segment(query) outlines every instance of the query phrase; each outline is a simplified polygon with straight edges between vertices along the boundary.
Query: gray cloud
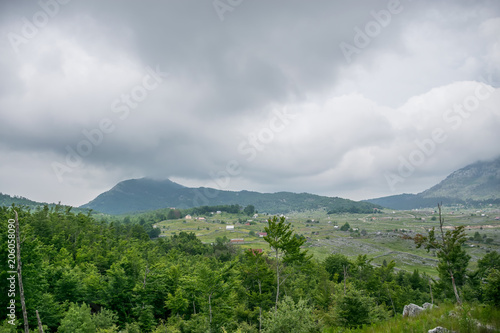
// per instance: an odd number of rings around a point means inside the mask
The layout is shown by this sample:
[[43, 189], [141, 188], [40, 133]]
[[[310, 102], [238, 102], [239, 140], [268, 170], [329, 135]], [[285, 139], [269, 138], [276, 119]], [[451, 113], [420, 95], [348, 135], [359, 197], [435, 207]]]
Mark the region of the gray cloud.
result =
[[[175, 179], [188, 185], [267, 191], [291, 190], [361, 199], [377, 196], [424, 190], [456, 169], [479, 159], [487, 159], [500, 154], [493, 142], [498, 142], [500, 58], [500, 6], [496, 2], [368, 1], [351, 4], [327, 1], [291, 2], [244, 1], [220, 19], [211, 1], [125, 2], [71, 0], [66, 4], [45, 0], [51, 15], [37, 2], [1, 2], [0, 7], [0, 154], [0, 191], [44, 201], [61, 201], [79, 206], [123, 179], [146, 176]], [[408, 160], [437, 127], [447, 136], [410, 174], [391, 188], [386, 179], [387, 174], [397, 175], [402, 158]], [[489, 93], [467, 117], [447, 111], [473, 95], [479, 81], [488, 83]], [[43, 18], [44, 12], [48, 19], [26, 38], [26, 21], [35, 24], [34, 17]], [[241, 170], [227, 182], [223, 182], [228, 163], [236, 162]], [[357, 49], [346, 57], [341, 42]], [[151, 69], [169, 73], [155, 81]], [[24, 39], [13, 47], [13, 34]], [[356, 44], [366, 38], [367, 45]]]

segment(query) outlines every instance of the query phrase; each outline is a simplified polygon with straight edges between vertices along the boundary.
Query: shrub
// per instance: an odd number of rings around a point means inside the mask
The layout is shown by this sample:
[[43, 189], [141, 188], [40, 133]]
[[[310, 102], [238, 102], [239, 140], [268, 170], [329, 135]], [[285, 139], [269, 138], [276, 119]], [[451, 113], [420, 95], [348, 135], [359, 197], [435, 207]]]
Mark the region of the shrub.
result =
[[313, 308], [308, 306], [305, 300], [300, 300], [296, 304], [291, 297], [287, 296], [278, 304], [278, 309], [276, 313], [272, 309], [263, 320], [263, 332], [268, 333], [295, 332], [307, 333], [320, 332], [319, 325], [315, 322], [315, 318], [313, 316]]
[[96, 332], [96, 327], [94, 323], [90, 312], [90, 308], [84, 303], [80, 306], [72, 302], [62, 321], [61, 319], [61, 324], [57, 332], [66, 333], [92, 333]]
[[342, 231], [348, 231], [350, 228], [350, 226], [348, 222], [347, 222], [339, 229]]

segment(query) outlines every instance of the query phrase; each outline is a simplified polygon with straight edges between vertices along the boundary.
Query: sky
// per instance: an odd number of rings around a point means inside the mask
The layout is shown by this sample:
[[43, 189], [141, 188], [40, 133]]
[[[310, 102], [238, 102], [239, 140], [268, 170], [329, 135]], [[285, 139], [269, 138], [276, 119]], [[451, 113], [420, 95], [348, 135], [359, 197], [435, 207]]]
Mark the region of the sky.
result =
[[280, 191], [303, 192], [360, 200], [403, 193], [418, 193], [438, 183], [450, 173], [478, 160], [489, 160], [500, 156], [500, 1], [299, 1], [229, 0], [123, 1], [43, 0], [39, 1], [0, 1], [0, 192], [40, 201], [80, 206], [125, 179], [146, 177], [171, 180], [190, 187], [206, 186], [226, 190]]

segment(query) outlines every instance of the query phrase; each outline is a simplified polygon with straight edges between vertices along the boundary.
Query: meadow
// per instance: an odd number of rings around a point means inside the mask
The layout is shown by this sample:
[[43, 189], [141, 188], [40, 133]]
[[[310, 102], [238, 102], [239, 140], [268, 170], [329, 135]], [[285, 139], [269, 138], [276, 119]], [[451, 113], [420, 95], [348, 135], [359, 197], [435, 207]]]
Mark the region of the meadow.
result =
[[[412, 239], [417, 233], [426, 234], [429, 229], [439, 226], [436, 211], [430, 209], [426, 210], [402, 211], [386, 210], [382, 213], [366, 214], [329, 214], [324, 210], [286, 213], [287, 221], [291, 223], [296, 233], [305, 237], [307, 241], [303, 247], [318, 260], [322, 260], [331, 254], [340, 253], [354, 260], [359, 255], [367, 255], [376, 266], [394, 259], [397, 268], [411, 271], [415, 269], [433, 276], [438, 276], [435, 268], [437, 261], [435, 254], [422, 249], [417, 249]], [[160, 237], [168, 237], [181, 232], [193, 232], [204, 243], [214, 243], [217, 238], [244, 239], [243, 243], [234, 243], [235, 247], [261, 249], [265, 252], [269, 251], [269, 246], [258, 233], [263, 232], [271, 215], [263, 214], [256, 216], [245, 217], [240, 214], [218, 213], [214, 212], [209, 214], [159, 222], [154, 225], [162, 231]], [[489, 207], [481, 209], [462, 209], [456, 207], [444, 209], [445, 228], [462, 225], [466, 226], [465, 230], [469, 239], [465, 245], [471, 258], [469, 269], [475, 269], [477, 260], [492, 251], [500, 251], [500, 209], [496, 207]], [[339, 230], [347, 223], [351, 226], [347, 232]], [[228, 225], [234, 226], [234, 230], [225, 230]], [[480, 234], [480, 238], [473, 239], [476, 233]]]

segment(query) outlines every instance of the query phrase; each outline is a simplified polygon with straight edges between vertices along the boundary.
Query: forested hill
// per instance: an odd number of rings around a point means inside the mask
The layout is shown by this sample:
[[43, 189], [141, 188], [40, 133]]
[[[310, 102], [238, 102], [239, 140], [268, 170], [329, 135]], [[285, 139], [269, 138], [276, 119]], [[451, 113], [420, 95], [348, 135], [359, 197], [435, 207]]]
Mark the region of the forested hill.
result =
[[13, 205], [20, 206], [33, 210], [47, 206], [50, 208], [58, 207], [58, 210], [62, 208], [71, 210], [76, 213], [81, 212], [87, 213], [88, 209], [82, 208], [75, 208], [70, 206], [53, 203], [40, 202], [34, 201], [24, 197], [18, 196], [13, 196], [1, 193], [0, 194], [0, 207], [9, 207]]
[[365, 201], [394, 209], [407, 210], [428, 207], [435, 207], [437, 203], [441, 202], [445, 205], [451, 205], [460, 204], [477, 206], [490, 203], [500, 204], [500, 157], [492, 161], [473, 163], [452, 173], [438, 184], [418, 194], [403, 194], [367, 200]]
[[358, 202], [336, 197], [329, 197], [303, 193], [280, 192], [276, 193], [263, 193], [248, 191], [226, 191], [207, 188], [189, 188], [168, 180], [156, 180], [144, 178], [123, 181], [119, 183], [110, 190], [101, 194], [89, 203], [85, 204], [80, 208], [90, 208], [100, 212], [111, 214], [120, 214], [152, 210], [169, 207], [173, 207], [181, 209], [191, 208], [205, 205], [212, 206], [237, 204], [241, 206], [253, 205], [259, 212], [276, 213], [286, 213], [292, 211], [298, 211], [323, 208], [332, 213], [350, 212], [355, 213], [372, 213], [375, 208], [381, 208], [381, 206], [364, 202]]
[[[306, 250], [311, 244], [282, 219], [262, 225], [273, 237], [264, 240], [284, 250], [277, 259], [274, 251], [250, 251], [234, 245], [225, 237], [216, 237], [215, 242], [204, 243], [193, 233], [181, 232], [172, 236], [150, 239], [153, 231], [152, 220], [137, 224], [121, 222], [118, 218], [107, 216], [97, 220], [91, 215], [46, 206], [30, 211], [17, 207], [21, 234], [22, 277], [28, 322], [31, 328], [37, 328], [37, 313], [46, 332], [73, 333], [78, 332], [143, 333], [170, 332], [259, 332], [259, 326], [266, 332], [301, 332], [308, 333], [345, 331], [350, 328], [385, 322], [392, 326], [408, 303], [422, 304], [432, 299], [442, 307], [453, 297], [451, 283], [441, 275], [437, 282], [416, 270], [411, 273], [399, 268], [393, 260], [376, 268], [366, 253], [350, 259], [340, 253], [332, 254], [320, 261], [307, 255]], [[478, 260], [477, 269], [466, 273], [468, 257], [454, 254], [455, 261], [464, 258], [455, 275], [464, 302], [499, 302], [500, 256], [495, 250]], [[0, 332], [22, 332], [23, 317], [18, 288], [11, 285], [12, 273], [3, 268], [0, 272], [1, 288], [0, 307], [5, 310]], [[0, 228], [0, 257], [10, 258], [11, 228]], [[15, 216], [12, 208], [0, 207], [0, 220], [7, 222]], [[490, 318], [498, 318], [498, 311], [487, 307]], [[17, 327], [8, 323], [14, 317]], [[434, 326], [426, 322], [426, 331]], [[468, 314], [464, 318], [474, 323]]]
[[10, 206], [13, 204], [27, 206], [33, 208], [38, 206], [42, 206], [46, 203], [42, 203], [36, 202], [20, 196], [11, 196], [6, 194], [0, 193], [0, 206]]

